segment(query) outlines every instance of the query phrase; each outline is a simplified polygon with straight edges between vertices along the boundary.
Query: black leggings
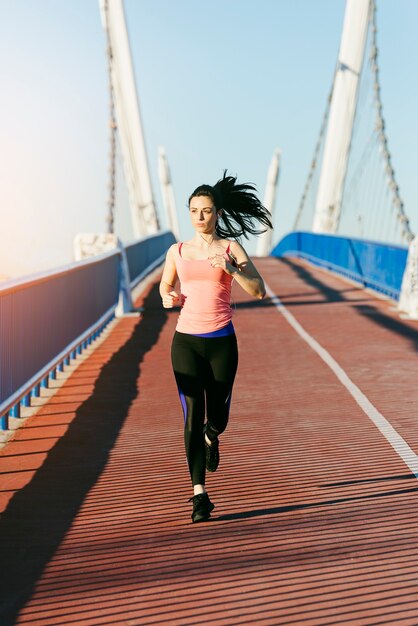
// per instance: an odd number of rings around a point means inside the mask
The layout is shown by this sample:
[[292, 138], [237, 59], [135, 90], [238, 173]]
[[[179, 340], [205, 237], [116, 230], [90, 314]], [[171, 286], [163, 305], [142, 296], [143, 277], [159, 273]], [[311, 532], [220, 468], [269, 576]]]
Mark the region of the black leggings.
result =
[[205, 484], [205, 454], [204, 437], [205, 403], [207, 417], [206, 432], [209, 439], [213, 440], [226, 429], [228, 421], [232, 389], [238, 362], [238, 354], [236, 334], [218, 337], [202, 337], [176, 332], [173, 338], [171, 353], [173, 369], [183, 409], [185, 422], [184, 437], [186, 453], [192, 484]]

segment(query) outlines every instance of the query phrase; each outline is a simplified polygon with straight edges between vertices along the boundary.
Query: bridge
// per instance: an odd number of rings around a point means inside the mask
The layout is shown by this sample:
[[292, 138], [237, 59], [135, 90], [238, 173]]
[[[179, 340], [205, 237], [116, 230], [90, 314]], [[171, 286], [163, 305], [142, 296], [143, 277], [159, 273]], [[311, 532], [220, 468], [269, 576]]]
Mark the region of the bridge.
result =
[[[140, 184], [146, 173], [133, 179], [138, 240], [124, 246], [112, 232], [79, 237], [79, 258], [69, 266], [6, 282], [0, 288], [0, 483], [1, 625], [12, 624], [139, 624], [143, 625], [266, 624], [416, 624], [418, 620], [418, 576], [416, 506], [418, 467], [417, 384], [418, 353], [415, 240], [391, 165], [378, 91], [373, 105], [380, 116], [354, 164], [353, 129], [335, 146], [335, 135], [327, 140], [326, 127], [341, 114], [337, 84], [347, 78], [347, 66], [340, 59], [307, 183], [295, 219], [295, 229], [255, 261], [267, 285], [267, 297], [259, 302], [233, 287], [234, 322], [241, 352], [228, 431], [222, 440], [220, 468], [207, 482], [216, 507], [209, 523], [192, 525], [179, 403], [168, 357], [178, 311], [163, 310], [157, 288], [165, 252], [178, 235], [167, 176], [164, 182], [172, 230], [161, 232], [155, 207], [146, 201], [147, 187]], [[374, 3], [348, 1], [345, 28], [352, 28], [350, 10], [363, 4], [362, 46], [371, 41], [370, 71], [378, 80]], [[378, 152], [385, 174], [376, 197], [359, 187], [359, 179], [367, 177], [371, 149]], [[339, 186], [317, 170], [322, 158], [332, 163], [334, 150], [345, 155], [346, 167], [338, 170]], [[118, 18], [109, 12], [119, 3], [102, 4], [110, 43], [116, 50]], [[276, 152], [267, 195], [273, 215], [279, 159]], [[354, 123], [360, 78], [349, 99]], [[369, 194], [369, 207], [357, 211], [363, 193]]]

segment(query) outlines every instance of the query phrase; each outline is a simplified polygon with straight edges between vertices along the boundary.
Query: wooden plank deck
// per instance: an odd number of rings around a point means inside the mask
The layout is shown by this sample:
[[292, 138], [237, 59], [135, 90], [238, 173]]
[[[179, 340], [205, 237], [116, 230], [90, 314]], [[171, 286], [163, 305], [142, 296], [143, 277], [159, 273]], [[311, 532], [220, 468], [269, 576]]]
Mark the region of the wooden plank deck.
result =
[[[240, 364], [233, 396], [230, 425], [221, 442], [221, 464], [216, 474], [208, 476], [208, 490], [216, 506], [211, 522], [191, 524], [190, 486], [182, 444], [182, 416], [168, 357], [177, 313], [163, 311], [155, 284], [137, 301], [146, 308], [141, 319], [126, 318], [116, 322], [100, 344], [61, 385], [54, 396], [31, 417], [0, 452], [0, 519], [1, 597], [0, 624], [51, 625], [239, 625], [418, 624], [418, 481], [412, 472], [329, 367], [288, 322], [270, 299], [255, 303], [240, 291], [233, 292], [236, 306], [234, 320], [240, 347]], [[390, 303], [321, 270], [295, 260], [262, 259], [257, 263], [269, 286], [303, 328], [336, 360], [353, 383], [418, 454], [418, 323], [400, 319]]]

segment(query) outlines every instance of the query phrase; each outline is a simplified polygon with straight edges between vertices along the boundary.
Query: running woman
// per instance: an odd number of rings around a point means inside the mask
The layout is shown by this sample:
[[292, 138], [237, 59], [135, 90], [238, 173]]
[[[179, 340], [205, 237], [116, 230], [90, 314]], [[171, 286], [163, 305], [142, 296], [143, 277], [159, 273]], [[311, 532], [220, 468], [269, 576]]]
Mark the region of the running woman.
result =
[[[180, 304], [181, 309], [173, 339], [171, 352], [172, 364], [185, 420], [184, 438], [187, 461], [194, 491], [192, 521], [199, 522], [209, 519], [214, 506], [205, 489], [205, 471], [215, 472], [219, 463], [219, 436], [225, 431], [228, 421], [232, 390], [238, 363], [237, 340], [232, 322], [231, 285], [233, 279], [251, 296], [261, 299], [265, 296], [264, 282], [244, 249], [235, 239], [258, 233], [272, 227], [268, 212], [254, 193], [255, 187], [251, 184], [237, 184], [237, 177], [227, 176], [226, 170], [222, 178], [214, 186], [202, 185], [195, 189], [189, 199], [189, 212], [195, 235], [190, 241], [173, 244], [168, 251], [160, 285], [163, 306], [168, 309]], [[176, 290], [176, 282], [180, 281], [180, 290]]]

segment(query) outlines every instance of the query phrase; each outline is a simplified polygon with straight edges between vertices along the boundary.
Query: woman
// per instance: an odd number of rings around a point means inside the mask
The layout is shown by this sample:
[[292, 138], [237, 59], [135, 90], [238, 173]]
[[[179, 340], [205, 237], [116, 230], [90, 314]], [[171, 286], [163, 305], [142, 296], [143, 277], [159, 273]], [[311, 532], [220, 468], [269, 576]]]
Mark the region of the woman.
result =
[[[250, 184], [237, 184], [236, 177], [227, 176], [225, 171], [223, 177], [214, 186], [202, 185], [196, 188], [189, 198], [189, 210], [195, 236], [189, 241], [172, 245], [168, 251], [160, 287], [163, 306], [169, 309], [180, 303], [181, 309], [172, 344], [172, 363], [185, 420], [184, 440], [187, 460], [194, 491], [192, 522], [206, 521], [214, 507], [205, 489], [205, 470], [215, 472], [219, 463], [219, 436], [227, 426], [232, 389], [238, 362], [237, 342], [231, 319], [232, 313], [230, 302], [231, 284], [233, 279], [250, 295], [260, 299], [266, 295], [263, 280], [244, 249], [235, 238], [263, 232], [257, 229], [255, 221], [266, 227], [272, 227], [268, 212], [253, 192], [256, 188]], [[175, 288], [177, 280], [181, 281], [181, 294]]]

